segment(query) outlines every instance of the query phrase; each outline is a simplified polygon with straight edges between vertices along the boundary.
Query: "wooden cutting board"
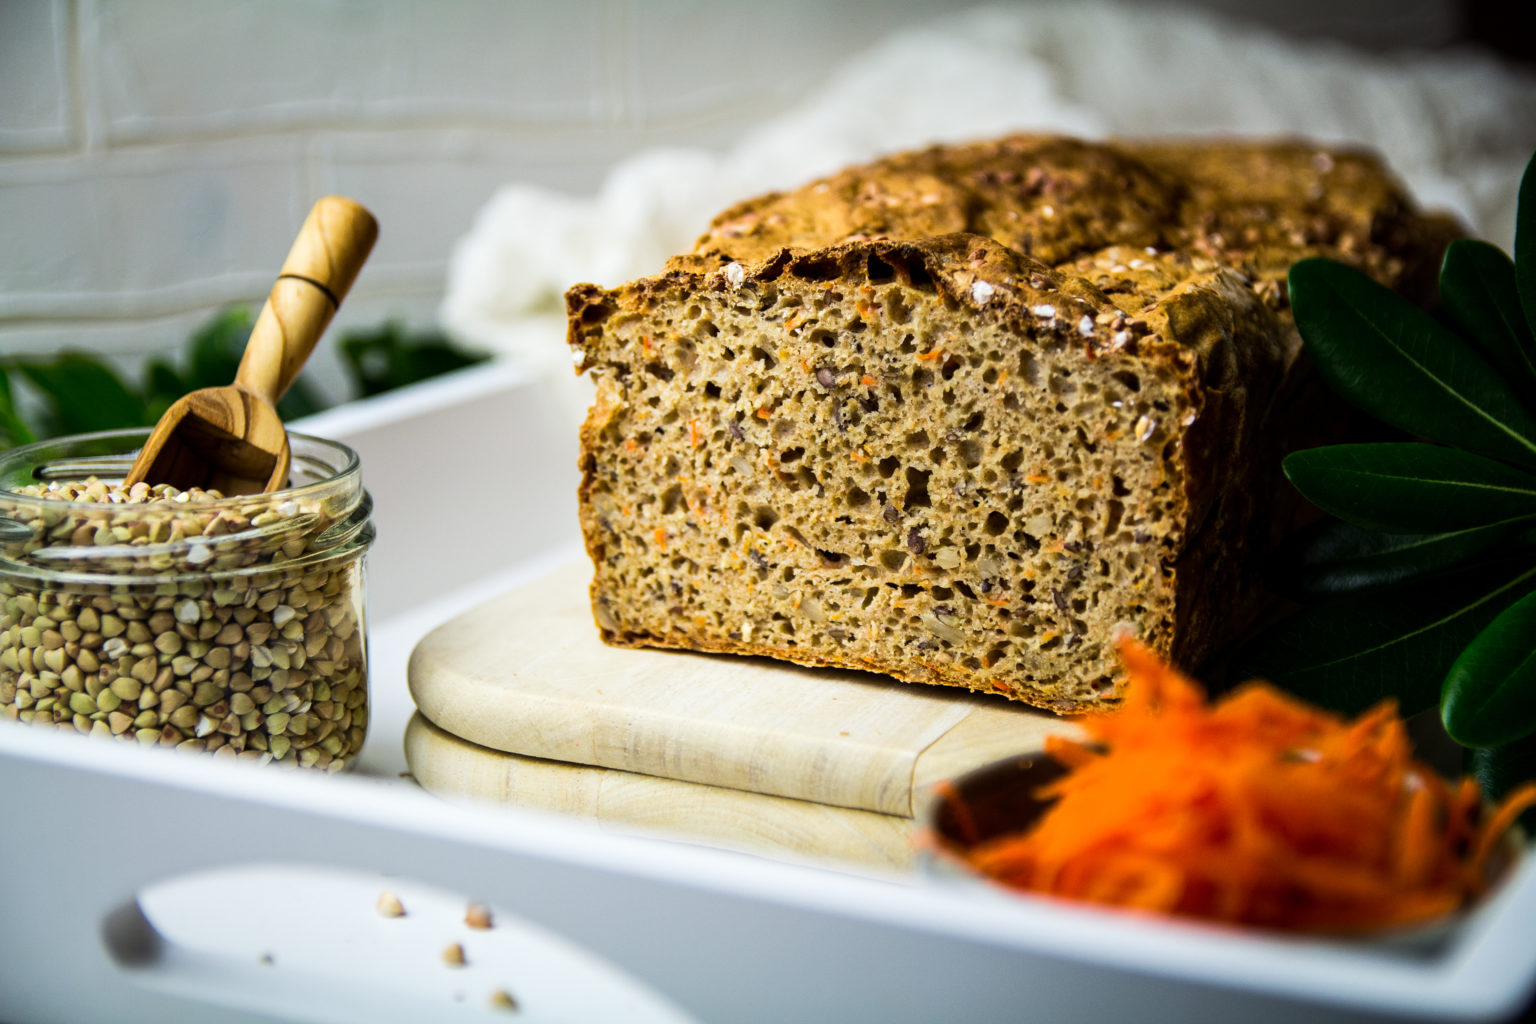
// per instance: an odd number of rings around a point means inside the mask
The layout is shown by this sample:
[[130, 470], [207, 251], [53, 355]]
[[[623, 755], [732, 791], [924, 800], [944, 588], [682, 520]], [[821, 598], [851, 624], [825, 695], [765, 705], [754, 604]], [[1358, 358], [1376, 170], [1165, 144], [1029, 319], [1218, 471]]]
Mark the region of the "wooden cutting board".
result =
[[439, 728], [482, 747], [522, 755], [912, 818], [931, 784], [1007, 756], [1039, 748], [1048, 733], [1075, 731], [1068, 720], [996, 697], [948, 688], [907, 684], [864, 672], [804, 668], [763, 658], [612, 648], [600, 642], [586, 595], [592, 568], [583, 560], [477, 607], [433, 630], [414, 649], [407, 676], [418, 709]]
[[806, 860], [888, 873], [909, 871], [915, 861], [918, 826], [914, 819], [607, 769], [581, 766], [505, 753], [474, 745], [437, 728], [418, 713], [411, 718], [405, 733], [405, 755], [413, 777], [425, 790], [446, 798], [460, 798], [584, 817], [613, 830], [655, 834], [714, 847], [785, 859]]

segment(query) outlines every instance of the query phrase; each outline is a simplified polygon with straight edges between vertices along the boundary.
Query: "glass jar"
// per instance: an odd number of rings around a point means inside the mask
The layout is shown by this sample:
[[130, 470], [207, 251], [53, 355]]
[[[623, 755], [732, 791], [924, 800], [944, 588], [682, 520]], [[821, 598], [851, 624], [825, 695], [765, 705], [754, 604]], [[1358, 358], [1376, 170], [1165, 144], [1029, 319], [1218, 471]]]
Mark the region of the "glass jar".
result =
[[[291, 486], [276, 492], [208, 500], [113, 502], [98, 499], [124, 476], [149, 432], [138, 430], [77, 435], [0, 452], [0, 714], [9, 719], [135, 742], [335, 771], [345, 767], [363, 745], [368, 720], [364, 561], [375, 534], [357, 455], [344, 445], [291, 432]], [[93, 478], [102, 482], [88, 495], [46, 498], [22, 492]]]

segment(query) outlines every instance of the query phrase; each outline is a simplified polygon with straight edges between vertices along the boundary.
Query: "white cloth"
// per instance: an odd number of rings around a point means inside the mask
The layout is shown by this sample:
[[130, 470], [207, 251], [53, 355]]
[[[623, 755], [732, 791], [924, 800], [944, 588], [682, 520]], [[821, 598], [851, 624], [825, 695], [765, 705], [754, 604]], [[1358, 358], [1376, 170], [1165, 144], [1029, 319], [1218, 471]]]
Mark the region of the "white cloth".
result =
[[1097, 1], [974, 10], [895, 35], [848, 62], [825, 86], [793, 109], [751, 130], [727, 153], [675, 148], [646, 151], [616, 165], [595, 197], [573, 197], [515, 183], [497, 191], [453, 253], [441, 319], [447, 331], [476, 344], [539, 362], [564, 356], [531, 339], [547, 335], [526, 330], [528, 317], [557, 312], [565, 288], [579, 280], [611, 285], [657, 271], [669, 255], [689, 249], [712, 216], [736, 200], [767, 190], [789, 188], [847, 165], [933, 142], [978, 139], [1020, 130], [1064, 132], [1081, 136], [1228, 133], [1268, 136], [1296, 133], [1326, 143], [1364, 144], [1381, 152], [1424, 207], [1455, 212], [1478, 234], [1510, 250], [1519, 177], [1536, 141], [1536, 81], [1479, 54], [1373, 56], [1337, 44], [1296, 41], [1192, 11]]

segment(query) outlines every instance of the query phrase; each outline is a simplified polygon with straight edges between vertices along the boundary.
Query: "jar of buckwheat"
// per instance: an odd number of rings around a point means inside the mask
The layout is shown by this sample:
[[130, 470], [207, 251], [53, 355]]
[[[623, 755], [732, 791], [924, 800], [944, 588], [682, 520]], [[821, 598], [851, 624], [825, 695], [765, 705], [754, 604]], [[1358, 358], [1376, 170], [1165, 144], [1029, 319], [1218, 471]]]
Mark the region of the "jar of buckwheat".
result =
[[363, 745], [368, 719], [364, 561], [375, 534], [357, 455], [342, 444], [291, 433], [292, 471], [287, 489], [244, 497], [120, 483], [148, 432], [114, 431], [36, 443], [0, 453], [0, 715], [11, 720], [133, 742], [334, 771], [346, 766]]

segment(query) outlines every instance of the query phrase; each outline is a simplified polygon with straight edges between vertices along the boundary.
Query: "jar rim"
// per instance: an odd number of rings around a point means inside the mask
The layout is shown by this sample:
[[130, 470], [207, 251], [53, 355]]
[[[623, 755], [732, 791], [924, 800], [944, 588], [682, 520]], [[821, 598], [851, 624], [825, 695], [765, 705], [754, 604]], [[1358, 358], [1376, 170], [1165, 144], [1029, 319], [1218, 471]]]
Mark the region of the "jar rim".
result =
[[[108, 482], [120, 481], [151, 431], [135, 428], [63, 436], [0, 452], [0, 578], [32, 580], [60, 586], [84, 585], [138, 588], [197, 579], [216, 580], [296, 570], [311, 571], [337, 560], [358, 557], [371, 546], [375, 533], [371, 520], [372, 501], [361, 481], [361, 460], [354, 450], [340, 442], [290, 431], [294, 478], [307, 475], [305, 482], [276, 491], [193, 501], [101, 502], [19, 493], [10, 487], [95, 476]], [[162, 555], [143, 548], [112, 545], [76, 549], [75, 544], [46, 545], [32, 555], [9, 551], [8, 542], [24, 543], [34, 534], [21, 520], [37, 516], [78, 517], [126, 516], [149, 521], [190, 515], [216, 517], [223, 512], [250, 515], [252, 507], [275, 507], [291, 502], [300, 507], [327, 507], [335, 514], [318, 520], [307, 513], [281, 522], [206, 538], [193, 535], [158, 545], [200, 553], [208, 568], [192, 568], [180, 560], [157, 571], [124, 571], [114, 560]], [[275, 545], [295, 530], [319, 543], [300, 555], [280, 560], [215, 567], [221, 545], [257, 540]], [[59, 558], [44, 557], [46, 551], [57, 551]]]
[[[6, 481], [12, 474], [26, 466], [34, 465], [32, 483], [46, 482], [35, 474], [45, 465], [59, 466], [60, 470], [49, 475], [56, 479], [68, 479], [63, 464], [86, 475], [101, 475], [89, 471], [93, 468], [126, 472], [152, 430], [148, 428], [130, 428], [69, 435], [30, 443], [0, 452], [0, 501], [26, 503], [46, 501], [51, 508], [101, 508], [101, 503], [27, 495], [11, 490]], [[280, 500], [314, 498], [360, 474], [361, 460], [355, 451], [341, 442], [292, 431], [287, 432], [295, 465], [322, 466], [329, 474], [303, 484], [272, 491], [197, 501], [197, 508], [214, 512], [241, 507], [255, 499]], [[69, 457], [61, 452], [66, 448], [112, 446], [115, 451]], [[143, 503], [145, 510], [154, 510], [157, 504], [172, 510], [179, 503]], [[339, 459], [329, 464], [322, 462], [320, 452], [331, 452]], [[47, 458], [49, 452], [61, 453]]]

